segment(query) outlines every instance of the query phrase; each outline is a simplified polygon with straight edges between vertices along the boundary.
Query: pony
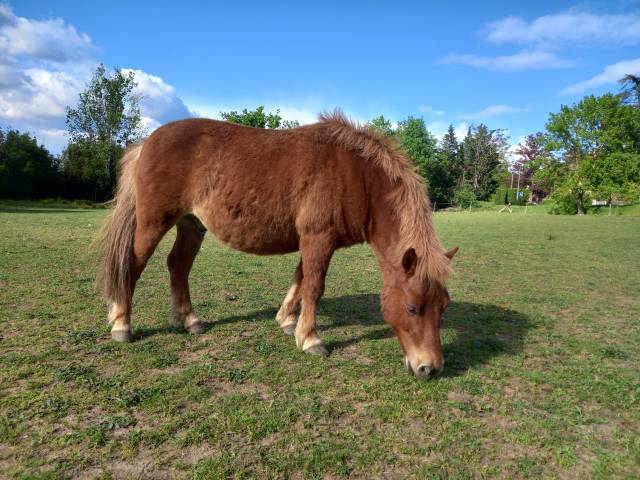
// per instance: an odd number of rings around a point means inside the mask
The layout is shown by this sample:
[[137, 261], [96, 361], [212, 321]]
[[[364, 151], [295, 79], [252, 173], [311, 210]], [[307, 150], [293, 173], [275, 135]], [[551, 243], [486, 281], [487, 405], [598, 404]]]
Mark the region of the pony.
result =
[[399, 339], [407, 370], [423, 380], [441, 373], [444, 363], [440, 339], [440, 321], [451, 299], [445, 285], [457, 247], [448, 252], [443, 248], [434, 229], [427, 190], [410, 161], [394, 141], [348, 119], [339, 111], [321, 114], [317, 123], [286, 130], [266, 130], [201, 118], [176, 121], [160, 127], [140, 143], [129, 147], [122, 156], [119, 181], [113, 208], [98, 240], [104, 258], [99, 276], [109, 307], [108, 317], [113, 341], [131, 341], [131, 305], [136, 283], [161, 239], [174, 225], [178, 230], [168, 261], [174, 318], [190, 334], [204, 333], [203, 323], [193, 310], [187, 278], [207, 230], [224, 245], [250, 254], [269, 255], [300, 251], [300, 260], [291, 286], [275, 318], [284, 333], [294, 336], [297, 347], [308, 354], [329, 355], [316, 329], [316, 304], [324, 292], [325, 276], [334, 250], [367, 241], [375, 253], [382, 275], [381, 312]]

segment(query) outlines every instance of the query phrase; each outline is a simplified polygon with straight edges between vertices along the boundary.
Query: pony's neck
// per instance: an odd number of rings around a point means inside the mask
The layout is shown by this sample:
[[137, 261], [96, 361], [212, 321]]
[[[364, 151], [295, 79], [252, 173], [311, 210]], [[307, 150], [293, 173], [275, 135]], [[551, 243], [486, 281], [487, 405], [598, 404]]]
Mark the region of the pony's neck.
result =
[[400, 260], [398, 248], [400, 241], [400, 226], [399, 217], [388, 200], [391, 189], [391, 185], [387, 178], [384, 178], [377, 182], [377, 188], [371, 190], [376, 193], [371, 197], [370, 216], [370, 227], [368, 237], [368, 242], [372, 247], [378, 261], [384, 279], [386, 279], [392, 272], [400, 267]]

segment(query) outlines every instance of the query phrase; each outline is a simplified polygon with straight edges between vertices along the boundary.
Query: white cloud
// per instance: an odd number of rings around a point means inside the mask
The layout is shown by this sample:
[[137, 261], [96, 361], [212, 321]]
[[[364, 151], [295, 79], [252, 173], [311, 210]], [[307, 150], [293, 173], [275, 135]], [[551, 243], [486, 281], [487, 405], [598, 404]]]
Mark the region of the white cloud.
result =
[[426, 114], [430, 114], [437, 115], [439, 116], [444, 114], [444, 111], [435, 109], [433, 107], [426, 105], [421, 105], [423, 106], [419, 106], [419, 111]]
[[498, 105], [492, 105], [482, 110], [476, 112], [466, 113], [459, 116], [461, 119], [474, 120], [483, 119], [493, 117], [498, 115], [511, 114], [525, 112], [529, 111], [529, 107], [520, 108], [502, 104]]
[[640, 58], [624, 61], [606, 66], [601, 73], [591, 78], [567, 87], [561, 91], [561, 95], [567, 95], [578, 94], [597, 87], [616, 84], [619, 80], [627, 74], [640, 75]]
[[0, 118], [6, 122], [30, 122], [38, 125], [49, 122], [55, 119], [64, 118], [66, 106], [74, 103], [77, 99], [77, 94], [81, 89], [84, 83], [81, 79], [63, 71], [56, 71], [39, 68], [17, 69], [21, 78], [20, 84], [0, 90]]
[[73, 26], [65, 24], [62, 19], [36, 20], [15, 16], [8, 5], [2, 4], [0, 8], [0, 52], [10, 56], [28, 56], [32, 58], [46, 61], [61, 62], [91, 58], [95, 53], [96, 49], [88, 35], [84, 33], [79, 33]]
[[178, 96], [174, 87], [166, 83], [162, 78], [137, 69], [122, 69], [123, 73], [133, 72], [137, 86], [134, 93], [140, 97], [140, 106], [141, 114], [148, 130], [153, 129], [164, 123], [175, 120], [192, 117], [197, 115], [187, 107], [182, 99]]
[[[79, 93], [84, 90], [98, 62], [94, 55], [99, 51], [88, 35], [79, 32], [71, 25], [66, 24], [63, 19], [35, 20], [16, 16], [7, 4], [0, 4], [0, 127], [10, 127], [29, 132], [54, 152], [59, 153], [66, 143], [65, 108], [77, 104]], [[135, 73], [138, 86], [136, 91], [141, 97], [140, 105], [143, 122], [149, 131], [165, 122], [194, 115], [177, 95], [175, 88], [160, 78], [142, 71], [125, 69]]]
[[597, 14], [577, 9], [573, 9], [539, 17], [529, 21], [517, 16], [510, 16], [488, 24], [485, 28], [485, 39], [493, 44], [526, 45], [525, 49], [513, 54], [498, 56], [483, 56], [472, 54], [452, 54], [442, 59], [442, 63], [452, 65], [460, 65], [502, 72], [526, 70], [536, 70], [572, 67], [576, 62], [562, 57], [553, 52], [564, 47], [600, 43], [614, 43], [633, 44], [640, 41], [640, 13], [618, 14]]
[[281, 105], [282, 106], [274, 105], [266, 110], [271, 111], [280, 110], [280, 116], [286, 120], [297, 120], [302, 125], [314, 123], [318, 121], [318, 114], [321, 112], [310, 109], [307, 109], [295, 106]]
[[540, 50], [534, 50], [530, 51], [523, 51], [510, 55], [492, 57], [469, 54], [460, 55], [456, 54], [448, 55], [441, 60], [441, 63], [452, 65], [457, 65], [474, 67], [497, 71], [514, 71], [564, 68], [572, 66], [574, 62], [570, 60], [562, 58], [553, 53]]
[[544, 44], [550, 47], [556, 47], [560, 44], [574, 44], [598, 42], [627, 42], [632, 43], [640, 40], [640, 14], [597, 14], [576, 10], [570, 10], [539, 17], [529, 22], [519, 17], [511, 16], [489, 24], [486, 38], [491, 42], [503, 44], [519, 43], [524, 44]]

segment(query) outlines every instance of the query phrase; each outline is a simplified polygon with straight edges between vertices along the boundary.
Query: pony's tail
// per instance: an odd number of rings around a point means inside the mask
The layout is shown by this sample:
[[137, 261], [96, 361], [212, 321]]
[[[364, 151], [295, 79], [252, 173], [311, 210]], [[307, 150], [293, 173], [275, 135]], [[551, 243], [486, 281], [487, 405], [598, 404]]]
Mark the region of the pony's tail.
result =
[[136, 227], [136, 196], [134, 183], [136, 163], [142, 148], [142, 142], [129, 148], [124, 154], [121, 160], [121, 171], [116, 196], [111, 202], [114, 206], [96, 241], [98, 247], [103, 255], [103, 259], [97, 280], [98, 284], [102, 289], [107, 300], [111, 302], [123, 304], [130, 300], [132, 258], [133, 254], [133, 240]]

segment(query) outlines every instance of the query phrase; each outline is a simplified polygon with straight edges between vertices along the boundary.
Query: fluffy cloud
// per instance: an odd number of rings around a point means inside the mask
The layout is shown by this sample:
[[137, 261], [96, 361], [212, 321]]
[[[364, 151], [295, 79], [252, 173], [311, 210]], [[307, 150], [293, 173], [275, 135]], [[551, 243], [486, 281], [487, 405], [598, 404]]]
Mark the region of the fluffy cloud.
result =
[[475, 67], [489, 70], [509, 72], [511, 71], [532, 70], [562, 68], [573, 66], [574, 62], [560, 57], [553, 53], [540, 50], [533, 50], [531, 51], [523, 51], [510, 55], [492, 57], [469, 54], [460, 55], [454, 54], [445, 57], [440, 61], [444, 64]]
[[637, 42], [640, 38], [640, 14], [597, 14], [576, 10], [570, 10], [539, 17], [529, 22], [519, 17], [510, 16], [488, 25], [486, 38], [491, 42], [498, 43], [544, 44], [550, 47], [568, 44], [599, 42]]
[[640, 41], [640, 15], [636, 13], [630, 14], [596, 14], [578, 10], [569, 10], [535, 18], [529, 22], [513, 15], [488, 24], [485, 28], [485, 39], [490, 43], [511, 45], [516, 44], [525, 45], [525, 49], [510, 55], [496, 56], [481, 56], [473, 54], [453, 54], [442, 58], [442, 64], [459, 65], [505, 72], [513, 71], [551, 69], [571, 67], [576, 63], [553, 52], [571, 46], [578, 46], [595, 43], [622, 43], [633, 44]]
[[601, 73], [591, 78], [567, 87], [561, 91], [561, 95], [566, 95], [579, 94], [591, 89], [605, 85], [614, 85], [623, 77], [627, 74], [640, 75], [640, 58], [624, 61], [622, 61], [605, 67]]
[[472, 120], [476, 120], [488, 118], [500, 115], [518, 113], [525, 112], [529, 111], [529, 108], [519, 108], [507, 105], [502, 104], [498, 105], [492, 105], [484, 109], [477, 112], [466, 113], [459, 116], [461, 119]]
[[140, 98], [140, 109], [146, 128], [150, 131], [167, 122], [195, 116], [197, 115], [188, 108], [182, 99], [178, 96], [174, 87], [166, 83], [162, 78], [137, 69], [123, 69], [124, 73], [133, 72], [137, 86], [135, 92]]
[[96, 50], [87, 34], [78, 33], [74, 27], [66, 24], [62, 19], [42, 20], [31, 20], [14, 15], [9, 6], [0, 3], [0, 126], [9, 126], [29, 131], [55, 151], [60, 151], [66, 140], [59, 134], [64, 128], [65, 107], [75, 101], [94, 65], [91, 57]]
[[11, 57], [20, 56], [27, 56], [33, 59], [55, 62], [75, 61], [90, 58], [95, 54], [96, 49], [88, 35], [84, 33], [79, 33], [73, 26], [65, 24], [62, 19], [41, 20], [33, 20], [15, 16], [9, 6], [4, 4], [0, 4], [0, 52]]
[[445, 111], [434, 109], [433, 107], [426, 105], [421, 105], [423, 106], [419, 106], [419, 111], [425, 114], [432, 115], [443, 115]]
[[[85, 88], [98, 62], [95, 56], [98, 50], [88, 35], [79, 32], [71, 25], [66, 24], [63, 19], [35, 20], [16, 16], [6, 4], [0, 4], [0, 127], [10, 127], [30, 132], [54, 152], [60, 152], [66, 144], [65, 109], [77, 102], [79, 93]], [[158, 77], [142, 71], [125, 69], [134, 72], [138, 85], [136, 93], [141, 96], [140, 107], [145, 125], [149, 131], [170, 120], [194, 116], [177, 94], [174, 87]]]

